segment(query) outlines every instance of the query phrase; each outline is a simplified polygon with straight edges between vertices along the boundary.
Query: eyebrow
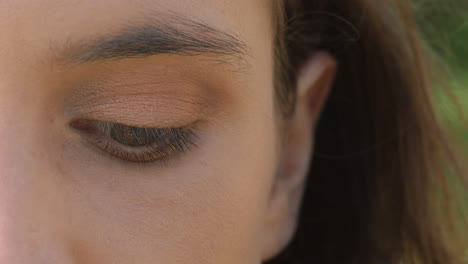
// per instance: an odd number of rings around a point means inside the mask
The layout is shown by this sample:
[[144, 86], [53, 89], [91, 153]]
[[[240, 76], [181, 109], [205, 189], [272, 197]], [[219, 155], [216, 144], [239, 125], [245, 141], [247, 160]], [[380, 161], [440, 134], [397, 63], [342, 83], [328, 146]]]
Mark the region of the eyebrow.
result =
[[100, 37], [75, 43], [68, 42], [63, 45], [61, 52], [57, 52], [57, 45], [52, 45], [50, 47], [55, 56], [68, 63], [88, 63], [130, 58], [140, 58], [162, 54], [171, 54], [187, 56], [204, 55], [213, 55], [238, 59], [243, 59], [248, 56], [248, 49], [246, 44], [236, 35], [216, 28], [211, 26], [206, 23], [185, 18], [179, 16], [161, 21], [155, 21], [141, 25], [128, 25], [118, 33]]

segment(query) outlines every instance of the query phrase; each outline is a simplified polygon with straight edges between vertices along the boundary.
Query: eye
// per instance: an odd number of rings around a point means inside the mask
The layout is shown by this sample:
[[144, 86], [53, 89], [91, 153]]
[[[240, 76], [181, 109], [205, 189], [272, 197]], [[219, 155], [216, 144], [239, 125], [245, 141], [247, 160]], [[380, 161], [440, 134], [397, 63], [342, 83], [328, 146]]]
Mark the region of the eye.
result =
[[186, 152], [197, 145], [197, 137], [193, 129], [188, 127], [174, 128], [155, 128], [128, 126], [123, 124], [92, 120], [76, 120], [69, 125], [74, 128], [80, 131], [91, 144], [114, 157], [125, 161], [136, 162], [147, 162], [164, 161], [169, 158]]

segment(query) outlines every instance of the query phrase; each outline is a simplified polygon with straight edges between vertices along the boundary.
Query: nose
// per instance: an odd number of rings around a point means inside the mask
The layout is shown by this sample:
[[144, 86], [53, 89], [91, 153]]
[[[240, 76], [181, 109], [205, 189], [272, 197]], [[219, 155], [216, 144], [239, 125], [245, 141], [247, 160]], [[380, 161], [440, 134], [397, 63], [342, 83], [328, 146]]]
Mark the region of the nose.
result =
[[48, 156], [44, 154], [48, 150], [39, 124], [41, 123], [33, 102], [26, 102], [13, 93], [7, 93], [5, 89], [0, 89], [0, 264], [45, 264], [62, 263], [67, 264], [72, 262], [66, 251], [63, 233], [63, 207], [61, 203], [60, 181], [58, 176], [50, 169]]

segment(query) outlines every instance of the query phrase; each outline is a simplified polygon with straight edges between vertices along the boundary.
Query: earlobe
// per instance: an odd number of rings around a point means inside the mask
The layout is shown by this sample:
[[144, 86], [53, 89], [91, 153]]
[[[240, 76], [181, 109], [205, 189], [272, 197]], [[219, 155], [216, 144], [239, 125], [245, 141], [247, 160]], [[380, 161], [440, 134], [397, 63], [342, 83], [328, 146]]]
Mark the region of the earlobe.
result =
[[299, 70], [297, 74], [297, 97], [294, 116], [287, 123], [282, 140], [282, 146], [280, 150], [277, 171], [271, 194], [269, 207], [265, 225], [264, 237], [265, 241], [262, 254], [264, 261], [279, 253], [288, 244], [295, 232], [300, 205], [310, 164], [313, 148], [313, 136], [315, 127], [333, 81], [336, 70], [336, 61], [328, 53], [319, 52], [308, 59]]

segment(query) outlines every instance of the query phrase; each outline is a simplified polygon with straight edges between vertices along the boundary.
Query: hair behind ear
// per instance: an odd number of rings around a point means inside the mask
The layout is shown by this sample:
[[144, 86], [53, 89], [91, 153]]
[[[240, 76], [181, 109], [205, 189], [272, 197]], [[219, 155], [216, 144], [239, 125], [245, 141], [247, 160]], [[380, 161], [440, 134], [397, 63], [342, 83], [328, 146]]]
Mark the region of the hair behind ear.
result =
[[[447, 134], [439, 122], [431, 102], [430, 83], [427, 76], [427, 64], [422, 52], [423, 48], [410, 12], [408, 1], [360, 1], [322, 0], [312, 1], [284, 1], [284, 28], [279, 31], [277, 43], [283, 43], [277, 54], [286, 54], [287, 64], [283, 61], [276, 65], [288, 73], [279, 83], [286, 85], [277, 89], [281, 102], [294, 102], [289, 96], [295, 97], [295, 72], [309, 54], [321, 49], [327, 50], [336, 57], [340, 66], [335, 83], [317, 129], [315, 153], [312, 160], [300, 221], [295, 239], [287, 249], [271, 263], [427, 263], [436, 264], [461, 263], [464, 244], [456, 245], [464, 239], [454, 239], [464, 231], [457, 229], [453, 213], [447, 169], [453, 168], [460, 180], [463, 173], [455, 155]], [[283, 111], [286, 120], [291, 112], [286, 107]], [[288, 106], [284, 103], [278, 106]]]

